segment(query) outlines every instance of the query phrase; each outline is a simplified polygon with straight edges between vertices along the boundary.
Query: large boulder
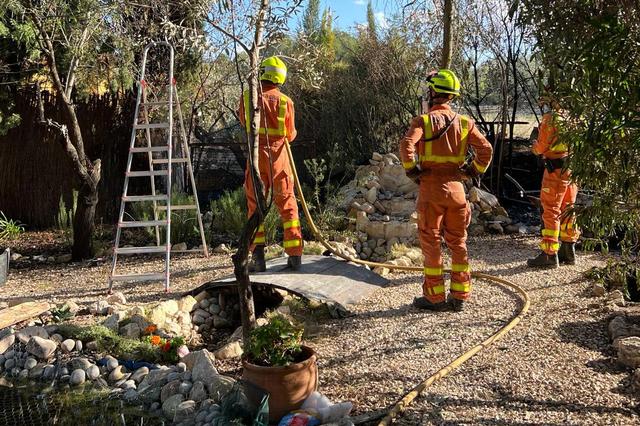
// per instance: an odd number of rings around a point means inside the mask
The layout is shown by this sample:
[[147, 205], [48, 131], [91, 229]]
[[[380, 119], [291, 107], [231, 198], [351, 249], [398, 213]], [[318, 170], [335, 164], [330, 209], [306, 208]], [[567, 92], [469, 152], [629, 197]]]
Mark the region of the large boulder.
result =
[[192, 370], [197, 363], [201, 362], [205, 359], [209, 361], [213, 365], [215, 362], [215, 356], [206, 349], [190, 352], [189, 354], [182, 358], [182, 361], [186, 366], [188, 370]]
[[163, 403], [168, 399], [176, 394], [180, 393], [180, 389], [181, 381], [178, 379], [169, 382], [162, 387], [160, 400]]
[[22, 344], [27, 344], [31, 338], [31, 337], [36, 336], [40, 337], [44, 339], [49, 339], [49, 334], [45, 328], [40, 326], [30, 326], [24, 328], [17, 332], [17, 337]]
[[236, 380], [230, 377], [222, 375], [216, 374], [217, 375], [212, 375], [206, 383], [206, 386], [209, 393], [209, 397], [218, 403], [231, 391], [236, 382]]
[[184, 400], [184, 396], [181, 394], [175, 394], [164, 401], [162, 405], [162, 409], [164, 414], [168, 419], [173, 420], [175, 417], [178, 407]]
[[10, 334], [0, 338], [0, 355], [4, 354], [14, 343], [15, 341], [15, 336], [14, 334]]
[[619, 338], [615, 345], [618, 351], [618, 362], [621, 364], [632, 368], [636, 368], [640, 367], [640, 337], [635, 336]]

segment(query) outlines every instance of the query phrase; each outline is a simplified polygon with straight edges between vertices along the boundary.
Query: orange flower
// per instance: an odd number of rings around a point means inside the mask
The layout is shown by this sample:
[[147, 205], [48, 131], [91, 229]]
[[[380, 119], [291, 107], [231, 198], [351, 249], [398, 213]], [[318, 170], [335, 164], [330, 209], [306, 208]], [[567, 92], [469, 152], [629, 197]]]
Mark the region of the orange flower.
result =
[[150, 340], [151, 344], [156, 346], [161, 344], [162, 342], [162, 338], [161, 340], [160, 336], [155, 335], [153, 336], [152, 336]]
[[150, 334], [154, 333], [157, 329], [157, 326], [152, 324], [148, 326], [144, 330], [146, 334]]

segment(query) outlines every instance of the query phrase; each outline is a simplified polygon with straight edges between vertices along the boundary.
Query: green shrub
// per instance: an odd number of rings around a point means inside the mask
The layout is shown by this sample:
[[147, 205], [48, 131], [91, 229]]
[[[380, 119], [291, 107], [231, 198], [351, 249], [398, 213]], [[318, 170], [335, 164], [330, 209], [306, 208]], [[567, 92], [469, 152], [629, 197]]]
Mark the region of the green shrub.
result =
[[268, 323], [253, 329], [250, 335], [249, 346], [247, 351], [249, 355], [251, 362], [257, 365], [268, 366], [286, 366], [294, 362], [296, 357], [302, 351], [301, 344], [302, 346], [303, 327], [294, 324], [287, 317], [278, 314], [270, 317]]
[[4, 213], [0, 211], [0, 239], [4, 239], [11, 240], [16, 238], [24, 232], [24, 225], [18, 221], [12, 219], [8, 219]]
[[[234, 191], [225, 191], [219, 199], [211, 201], [210, 208], [213, 218], [210, 232], [217, 236], [222, 236], [234, 240], [238, 240], [241, 234], [247, 219], [247, 212], [245, 192], [243, 188], [239, 188]], [[280, 216], [275, 205], [272, 205], [264, 221], [265, 233], [265, 237], [267, 244], [273, 244], [279, 242], [282, 236]]]

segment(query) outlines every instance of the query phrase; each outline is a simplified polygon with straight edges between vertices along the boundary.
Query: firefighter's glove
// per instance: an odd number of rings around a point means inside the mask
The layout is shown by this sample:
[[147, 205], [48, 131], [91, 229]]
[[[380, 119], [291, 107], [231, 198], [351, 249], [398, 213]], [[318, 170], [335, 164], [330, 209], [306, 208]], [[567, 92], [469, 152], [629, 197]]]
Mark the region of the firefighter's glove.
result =
[[421, 171], [418, 167], [414, 167], [406, 171], [406, 176], [417, 184], [421, 183], [420, 182], [420, 179]]

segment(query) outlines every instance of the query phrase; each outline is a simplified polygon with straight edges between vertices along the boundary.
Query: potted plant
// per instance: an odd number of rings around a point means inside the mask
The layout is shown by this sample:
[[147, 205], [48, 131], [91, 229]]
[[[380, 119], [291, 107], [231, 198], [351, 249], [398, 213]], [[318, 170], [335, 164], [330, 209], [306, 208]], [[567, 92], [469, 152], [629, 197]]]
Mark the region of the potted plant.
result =
[[254, 329], [251, 333], [243, 362], [243, 379], [263, 389], [270, 394], [269, 399], [269, 417], [271, 422], [277, 422], [286, 414], [299, 408], [309, 395], [316, 390], [318, 382], [316, 355], [313, 349], [302, 344], [303, 328], [295, 324], [286, 317], [278, 314], [270, 317], [268, 323]]

